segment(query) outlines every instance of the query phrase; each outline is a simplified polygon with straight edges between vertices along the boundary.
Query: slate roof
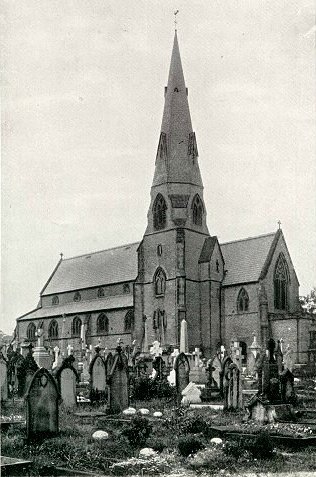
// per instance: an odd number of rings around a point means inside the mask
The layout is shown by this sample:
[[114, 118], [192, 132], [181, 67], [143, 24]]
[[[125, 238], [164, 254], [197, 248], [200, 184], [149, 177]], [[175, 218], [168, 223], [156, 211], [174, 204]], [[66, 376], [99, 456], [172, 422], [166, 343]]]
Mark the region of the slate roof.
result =
[[135, 280], [137, 276], [137, 250], [139, 242], [75, 257], [61, 260], [42, 291], [41, 295], [47, 295], [104, 285]]
[[71, 314], [84, 313], [96, 311], [105, 311], [111, 309], [124, 308], [133, 307], [133, 294], [127, 294], [125, 295], [117, 295], [106, 297], [105, 298], [78, 302], [67, 303], [62, 305], [39, 308], [28, 313], [18, 318], [19, 321], [51, 317], [59, 317], [65, 314]]
[[227, 272], [223, 284], [225, 286], [242, 283], [258, 281], [272, 245], [277, 232], [268, 234], [220, 244], [225, 263], [225, 269]]

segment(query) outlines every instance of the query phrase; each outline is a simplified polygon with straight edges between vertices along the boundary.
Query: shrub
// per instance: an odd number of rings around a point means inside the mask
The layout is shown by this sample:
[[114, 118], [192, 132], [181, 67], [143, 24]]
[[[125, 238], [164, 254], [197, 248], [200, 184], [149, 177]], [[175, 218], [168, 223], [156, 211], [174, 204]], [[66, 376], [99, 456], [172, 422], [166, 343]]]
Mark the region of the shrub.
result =
[[207, 470], [208, 475], [212, 475], [220, 470], [227, 469], [234, 472], [236, 470], [235, 465], [235, 459], [231, 456], [225, 455], [222, 449], [214, 447], [199, 451], [192, 458], [189, 463], [189, 467], [195, 471], [200, 471]]
[[141, 416], [141, 415], [137, 414], [137, 415], [133, 417], [129, 425], [123, 429], [122, 434], [124, 436], [126, 436], [129, 442], [132, 446], [137, 447], [144, 445], [152, 430], [152, 426], [147, 418]]
[[248, 452], [249, 446], [250, 445], [248, 440], [244, 440], [238, 439], [239, 440], [235, 440], [227, 441], [224, 446], [224, 451], [225, 455], [235, 457], [233, 458], [238, 459], [243, 456]]
[[262, 430], [254, 439], [254, 440], [249, 442], [248, 448], [251, 453], [255, 458], [262, 459], [267, 458], [271, 458], [274, 449], [273, 442], [270, 435], [268, 431]]
[[198, 451], [202, 449], [204, 445], [200, 438], [194, 435], [190, 435], [184, 436], [179, 438], [178, 443], [178, 448], [179, 452], [182, 456], [187, 457], [192, 454], [194, 454]]
[[174, 386], [171, 386], [167, 380], [160, 381], [153, 379], [149, 377], [139, 377], [134, 380], [132, 388], [131, 399], [134, 400], [149, 400], [157, 398], [170, 397], [174, 396], [176, 391]]
[[168, 438], [161, 438], [155, 437], [157, 438], [151, 437], [147, 442], [147, 446], [160, 453], [166, 448], [167, 448], [170, 446], [170, 442]]
[[182, 418], [180, 418], [179, 423], [179, 431], [184, 434], [191, 434], [202, 433], [206, 431], [207, 427], [205, 420], [200, 416], [185, 416]]

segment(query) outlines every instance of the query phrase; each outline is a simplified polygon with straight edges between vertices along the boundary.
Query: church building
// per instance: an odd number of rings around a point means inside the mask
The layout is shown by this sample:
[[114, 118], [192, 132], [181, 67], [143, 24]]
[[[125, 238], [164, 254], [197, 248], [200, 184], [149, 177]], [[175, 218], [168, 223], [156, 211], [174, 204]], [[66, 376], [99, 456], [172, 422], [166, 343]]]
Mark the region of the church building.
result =
[[245, 356], [255, 334], [259, 343], [264, 347], [270, 337], [281, 339], [294, 350], [296, 362], [305, 362], [307, 357], [309, 320], [304, 317], [299, 304], [299, 283], [281, 228], [271, 233], [221, 244], [215, 235], [210, 235], [207, 224], [207, 211], [203, 196], [203, 184], [200, 172], [196, 136], [192, 126], [188, 101], [188, 91], [184, 79], [176, 31], [175, 33], [161, 128], [155, 162], [155, 170], [151, 190], [146, 229], [140, 242], [70, 258], [61, 258], [41, 291], [38, 307], [17, 319], [17, 337], [19, 344], [36, 340], [36, 330], [42, 327], [46, 346], [64, 349], [70, 344], [77, 353], [83, 345], [100, 345], [109, 351], [114, 349], [118, 338], [122, 338], [124, 345], [129, 345], [136, 340], [136, 346], [146, 352], [146, 341], [149, 346], [157, 339], [165, 349], [179, 348], [181, 320], [187, 320], [189, 348], [199, 347], [206, 358], [212, 356], [221, 344], [228, 346], [231, 340], [240, 342]]

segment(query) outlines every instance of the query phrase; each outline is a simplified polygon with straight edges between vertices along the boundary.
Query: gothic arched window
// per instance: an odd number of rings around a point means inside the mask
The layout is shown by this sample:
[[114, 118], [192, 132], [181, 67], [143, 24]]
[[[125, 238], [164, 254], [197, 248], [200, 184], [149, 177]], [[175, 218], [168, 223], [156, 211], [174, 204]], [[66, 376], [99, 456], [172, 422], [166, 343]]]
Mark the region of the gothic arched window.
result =
[[238, 312], [243, 312], [248, 311], [249, 305], [249, 297], [247, 292], [243, 287], [238, 294], [237, 303], [237, 308]]
[[82, 324], [81, 319], [77, 316], [73, 319], [72, 326], [72, 336], [75, 337], [80, 337], [81, 335], [81, 328]]
[[158, 194], [155, 200], [153, 207], [153, 216], [154, 228], [157, 230], [165, 228], [166, 224], [166, 210], [167, 208], [165, 200], [161, 194]]
[[202, 225], [203, 208], [203, 204], [198, 194], [196, 194], [192, 202], [192, 212], [193, 224], [200, 226]]
[[50, 323], [48, 330], [48, 337], [51, 338], [58, 338], [58, 324], [56, 320], [52, 320]]
[[36, 338], [36, 327], [34, 323], [30, 323], [27, 328], [27, 339], [31, 341], [35, 340]]
[[102, 287], [98, 289], [98, 295], [99, 299], [100, 297], [104, 297], [105, 295], [104, 287], [103, 289]]
[[289, 273], [287, 264], [283, 254], [280, 254], [276, 263], [274, 274], [274, 303], [275, 309], [280, 310], [286, 310], [288, 303], [288, 293]]
[[58, 305], [59, 303], [59, 298], [56, 294], [54, 297], [53, 295], [52, 301], [52, 305]]
[[156, 295], [161, 296], [165, 294], [166, 278], [166, 276], [164, 272], [161, 268], [158, 268], [156, 272], [154, 277], [155, 293]]
[[103, 313], [99, 315], [97, 321], [97, 332], [100, 333], [108, 334], [109, 330], [109, 324], [108, 317]]
[[124, 321], [124, 332], [128, 333], [129, 332], [133, 331], [134, 327], [134, 314], [132, 310], [130, 310], [126, 313]]

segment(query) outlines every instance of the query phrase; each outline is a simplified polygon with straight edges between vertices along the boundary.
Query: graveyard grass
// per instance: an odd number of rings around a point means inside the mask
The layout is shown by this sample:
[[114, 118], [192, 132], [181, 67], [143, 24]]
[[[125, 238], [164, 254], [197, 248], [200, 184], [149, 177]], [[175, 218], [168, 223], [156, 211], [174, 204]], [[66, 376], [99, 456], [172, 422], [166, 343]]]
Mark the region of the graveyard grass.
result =
[[[269, 437], [265, 437], [263, 453], [253, 456], [249, 440], [245, 439], [226, 440], [222, 437], [223, 443], [215, 445], [210, 442], [213, 437], [219, 437], [218, 433], [210, 428], [217, 426], [236, 429], [245, 429], [249, 432], [258, 432], [261, 427], [268, 427], [244, 422], [244, 413], [225, 413], [221, 411], [207, 410], [202, 411], [184, 408], [175, 408], [174, 403], [161, 399], [132, 403], [136, 409], [147, 408], [152, 416], [153, 411], [163, 411], [162, 418], [117, 416], [110, 419], [106, 417], [91, 420], [89, 424], [83, 424], [79, 417], [61, 407], [60, 412], [60, 432], [59, 436], [26, 444], [25, 426], [17, 424], [9, 426], [7, 430], [2, 432], [2, 455], [34, 460], [34, 466], [31, 475], [54, 475], [54, 468], [58, 466], [99, 474], [118, 475], [144, 475], [181, 472], [188, 476], [205, 472], [215, 474], [254, 472], [275, 472], [280, 471], [289, 473], [299, 470], [316, 471], [316, 453], [313, 448], [297, 449], [275, 448], [269, 458], [263, 458], [269, 446]], [[139, 450], [144, 447], [152, 447], [157, 453], [157, 457], [139, 459]], [[104, 430], [109, 433], [110, 439], [97, 441], [92, 438], [92, 433], [96, 430]], [[280, 424], [276, 427], [275, 432], [291, 435], [292, 429]], [[23, 415], [23, 409], [14, 411]], [[270, 433], [275, 431], [270, 425]], [[195, 454], [190, 455], [191, 447]]]

